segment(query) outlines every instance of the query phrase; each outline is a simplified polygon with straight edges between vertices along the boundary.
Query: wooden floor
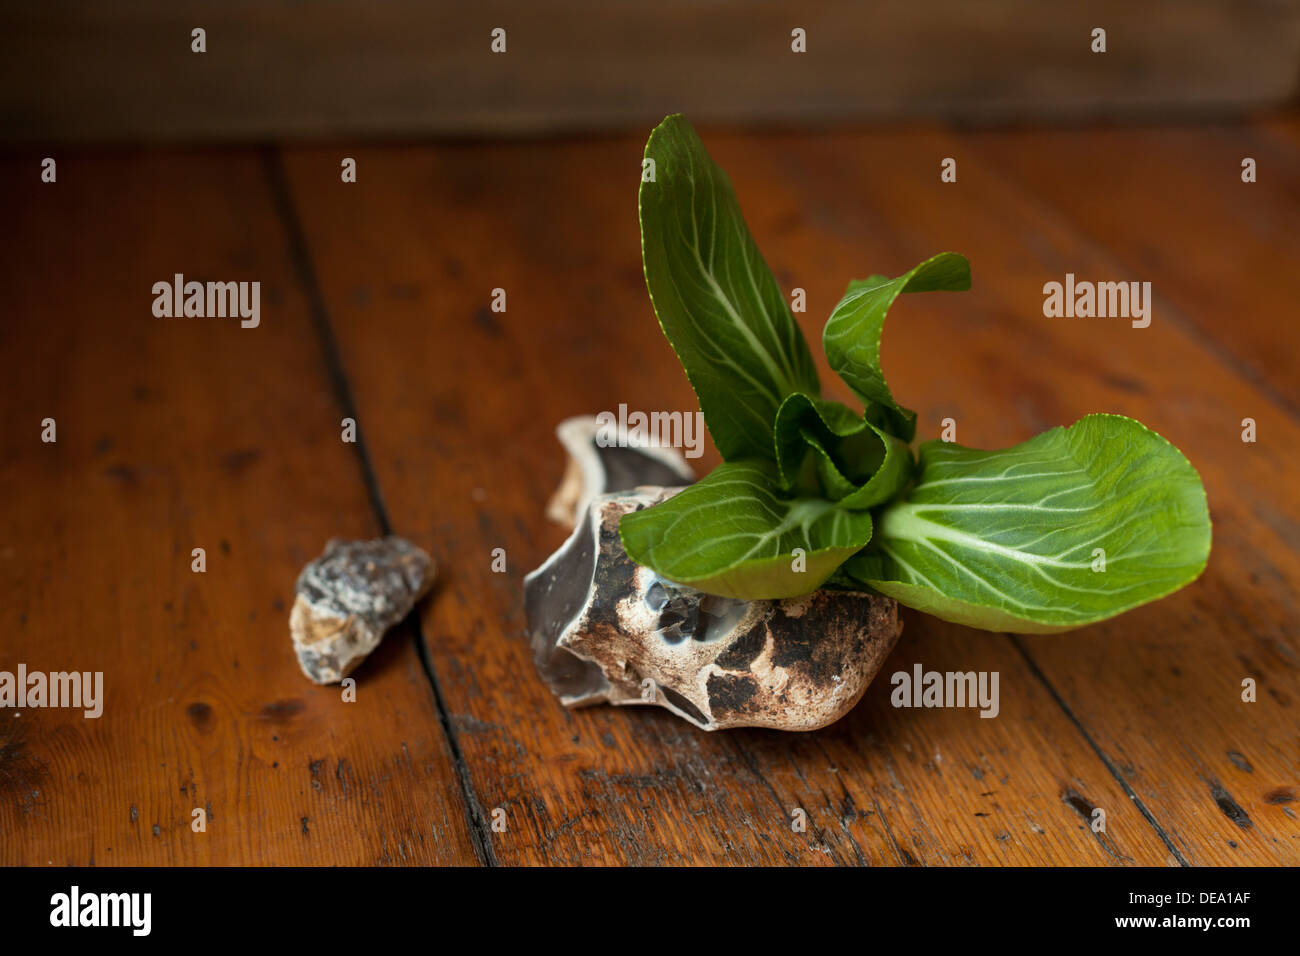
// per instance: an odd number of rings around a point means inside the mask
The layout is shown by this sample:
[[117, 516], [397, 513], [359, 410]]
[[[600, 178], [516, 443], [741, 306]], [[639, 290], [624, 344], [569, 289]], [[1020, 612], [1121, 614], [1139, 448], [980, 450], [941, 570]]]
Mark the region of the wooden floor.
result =
[[[849, 277], [898, 272], [943, 249], [969, 255], [975, 288], [959, 297], [912, 297], [895, 307], [884, 359], [894, 393], [919, 411], [922, 438], [954, 417], [961, 443], [998, 448], [1095, 410], [1132, 414], [1175, 442], [1202, 472], [1215, 524], [1214, 549], [1204, 578], [1173, 597], [1071, 635], [1018, 638], [963, 629], [906, 611], [904, 636], [884, 668], [998, 671], [1002, 712], [892, 709], [883, 678], [846, 719], [819, 733], [701, 732], [663, 712], [635, 709], [563, 710], [535, 674], [524, 635], [522, 578], [564, 539], [542, 510], [564, 466], [552, 429], [563, 417], [609, 408], [693, 408], [687, 382], [655, 323], [641, 276], [635, 202], [643, 138], [545, 143], [199, 151], [60, 151], [57, 185], [39, 183], [39, 153], [0, 159], [4, 311], [0, 321], [0, 669], [103, 671], [103, 717], [66, 710], [0, 710], [0, 864], [569, 864], [1172, 865], [1300, 863], [1300, 374], [1300, 120], [1275, 118], [1235, 127], [964, 133], [943, 128], [763, 136], [701, 131], [734, 182], [751, 227], [784, 289], [806, 288], [811, 342]], [[301, 677], [286, 626], [296, 573], [332, 536], [369, 537], [391, 529], [428, 549], [442, 566], [438, 587], [360, 670], [355, 703]], [[151, 285], [174, 276], [262, 282], [261, 327], [242, 330], [234, 319], [155, 319]], [[1043, 282], [1079, 279], [1151, 281], [1153, 323], [1042, 317]], [[341, 157], [357, 158], [359, 183], [340, 183]], [[360, 422], [360, 443], [340, 441], [341, 418]], [[957, 159], [958, 182], [939, 182], [941, 158]], [[1258, 183], [1240, 181], [1245, 156], [1258, 161]], [[41, 443], [42, 419], [57, 420], [57, 444]], [[494, 288], [507, 289], [507, 313], [488, 309]], [[1242, 419], [1257, 422], [1258, 442], [1242, 443]], [[492, 549], [506, 549], [507, 573], [492, 572]], [[191, 572], [193, 548], [206, 549], [206, 573]], [[1242, 702], [1242, 679], [1256, 681], [1257, 700]], [[806, 810], [806, 832], [791, 829], [793, 808]]]

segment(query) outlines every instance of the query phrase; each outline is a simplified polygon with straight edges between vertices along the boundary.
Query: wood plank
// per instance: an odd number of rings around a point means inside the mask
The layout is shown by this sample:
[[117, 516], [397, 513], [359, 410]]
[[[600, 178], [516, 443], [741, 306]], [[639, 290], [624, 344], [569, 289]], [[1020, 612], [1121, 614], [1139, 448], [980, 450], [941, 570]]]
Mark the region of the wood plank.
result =
[[[39, 156], [11, 156], [0, 162], [7, 314], [0, 328], [5, 384], [0, 393], [0, 669], [103, 672], [103, 716], [87, 720], [79, 710], [0, 710], [0, 864], [316, 864], [473, 863], [475, 858], [456, 775], [409, 628], [391, 636], [359, 673], [355, 704], [300, 675], [286, 626], [297, 570], [333, 536], [373, 536], [378, 530], [352, 449], [340, 442], [340, 413], [256, 152], [59, 153], [58, 184], [39, 183]], [[152, 284], [180, 272], [191, 278], [262, 281], [261, 325], [241, 330], [237, 319], [154, 318]], [[57, 444], [41, 443], [41, 420], [57, 420]], [[191, 572], [191, 548], [206, 548], [207, 572]], [[207, 811], [207, 832], [191, 831], [193, 808]]]
[[[1295, 213], [1300, 204], [1300, 153], [1293, 144], [1278, 142], [1248, 126], [1172, 128], [1113, 128], [977, 134], [962, 139], [964, 153], [1030, 191], [1041, 204], [1042, 217], [1061, 216], [1104, 256], [1108, 254], [1128, 268], [1123, 276], [1152, 282], [1155, 293], [1174, 308], [1163, 312], [1163, 321], [1184, 321], [1243, 375], [1296, 417], [1300, 414], [1300, 337], [1292, 333], [1295, 311], [1280, 290], [1300, 259], [1300, 236], [1295, 227]], [[1258, 182], [1242, 183], [1242, 159], [1248, 156], [1257, 160]], [[1295, 119], [1275, 121], [1278, 128], [1297, 127]]]
[[[346, 150], [358, 159], [359, 184], [340, 185], [338, 149], [299, 149], [287, 155], [291, 179], [383, 494], [396, 520], [426, 531], [448, 575], [442, 593], [421, 610], [425, 634], [483, 811], [504, 810], [509, 829], [491, 835], [494, 858], [505, 863], [1165, 864], [1174, 861], [1169, 849], [1010, 642], [913, 615], [885, 673], [912, 667], [1000, 672], [1003, 714], [989, 721], [968, 710], [895, 710], [882, 679], [845, 721], [812, 736], [750, 731], [705, 734], [658, 710], [600, 708], [565, 712], [534, 673], [524, 634], [521, 578], [563, 540], [564, 532], [543, 519], [543, 507], [564, 466], [551, 430], [562, 417], [617, 407], [683, 409], [694, 407], [689, 389], [655, 323], [641, 277], [635, 207], [641, 137], [611, 141], [538, 145]], [[840, 197], [829, 189], [793, 204], [768, 160], [740, 161], [768, 141], [726, 136], [709, 141], [743, 178], [742, 198], [783, 282], [793, 262], [818, 263], [817, 248], [840, 238], [828, 217]], [[815, 334], [834, 269], [815, 279], [818, 299], [805, 328]], [[1094, 805], [1110, 813], [1108, 833], [1095, 836], [1085, 824]], [[507, 289], [508, 312], [494, 315], [487, 306], [495, 287]], [[808, 811], [808, 833], [791, 832], [791, 809]], [[507, 549], [507, 574], [491, 572], [492, 548]], [[804, 148], [785, 138], [771, 156]], [[901, 225], [892, 244], [914, 240]]]
[[[960, 122], [1063, 120], [1232, 113], [1291, 102], [1297, 90], [1296, 62], [1300, 57], [1300, 7], [1271, 0], [1091, 0], [1086, 4], [1046, 4], [1031, 0], [934, 0], [922, 6], [903, 0], [867, 4], [806, 0], [795, 12], [782, 0], [659, 0], [651, 17], [638, 5], [580, 0], [455, 2], [334, 0], [305, 7], [295, 0], [224, 0], [219, 4], [179, 4], [169, 0], [123, 0], [108, 6], [51, 0], [0, 8], [0, 37], [13, 38], [0, 61], [0, 135], [11, 140], [241, 138], [524, 133], [646, 127], [670, 105], [704, 122], [790, 124], [945, 117]], [[190, 52], [193, 28], [207, 29], [207, 53]], [[791, 31], [806, 29], [807, 53], [791, 52]], [[506, 29], [506, 53], [491, 53], [491, 31]], [[1092, 30], [1108, 30], [1106, 53], [1092, 53]]]
[[[1167, 258], [1168, 287], [1157, 289], [1153, 324], [1139, 331], [1122, 320], [1044, 319], [1042, 285], [1067, 273], [1116, 280], [1137, 276], [1141, 266], [1075, 230], [1070, 221], [1018, 186], [1014, 172], [988, 159], [963, 136], [931, 131], [905, 136], [835, 136], [722, 141], [716, 145], [743, 196], [762, 195], [767, 208], [803, 209], [812, 230], [795, 217], [784, 232], [762, 214], [757, 227], [766, 250], [780, 261], [817, 263], [817, 272], [791, 278], [808, 287], [810, 311], [828, 311], [847, 275], [898, 271], [943, 248], [972, 254], [975, 289], [964, 295], [959, 320], [939, 301], [910, 302], [886, 335], [886, 360], [894, 392], [921, 412], [921, 434], [934, 437], [944, 416], [956, 418], [959, 442], [997, 448], [1096, 410], [1134, 415], [1181, 447], [1203, 475], [1215, 524], [1215, 547], [1203, 579], [1171, 598], [1070, 636], [1016, 640], [1141, 801], [1168, 830], [1183, 857], [1192, 864], [1295, 863], [1300, 857], [1300, 826], [1292, 805], [1300, 772], [1300, 717], [1296, 703], [1300, 507], [1294, 496], [1294, 476], [1300, 466], [1300, 425], [1284, 406], [1247, 381], [1204, 332], [1219, 316], [1213, 303], [1198, 304], [1178, 287], [1198, 281]], [[1215, 217], [1220, 182], [1206, 180], [1180, 198], [1228, 250], [1254, 220]], [[1283, 282], [1241, 291], [1262, 325], [1293, 341], [1288, 322], [1295, 309]], [[1079, 166], [1053, 191], [1091, 195], [1106, 179]], [[1167, 155], [1154, 169], [1180, 162], [1183, 139], [1148, 138], [1144, 149]], [[939, 183], [939, 160], [961, 155], [958, 184]], [[1248, 415], [1263, 423], [1258, 444], [1242, 444], [1240, 421]], [[1273, 193], [1281, 218], [1296, 219], [1295, 195]], [[1258, 702], [1242, 703], [1241, 681], [1258, 680]], [[1152, 224], [1149, 233], [1179, 241], [1178, 227]], [[1035, 139], [1025, 141], [1024, 165], [1031, 165]]]
[[[1251, 124], [1251, 129], [1272, 142], [1284, 144], [1288, 150], [1300, 147], [1300, 117], [1292, 110], [1273, 115], [1256, 118]], [[1294, 161], [1281, 170], [1284, 174], [1295, 175]]]

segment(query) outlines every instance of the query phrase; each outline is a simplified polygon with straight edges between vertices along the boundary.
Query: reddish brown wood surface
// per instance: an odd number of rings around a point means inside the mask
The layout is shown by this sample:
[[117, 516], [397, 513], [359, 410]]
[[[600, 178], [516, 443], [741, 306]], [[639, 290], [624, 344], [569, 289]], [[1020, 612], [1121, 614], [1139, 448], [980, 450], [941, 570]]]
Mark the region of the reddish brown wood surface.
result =
[[[289, 151], [281, 167], [250, 153], [76, 154], [53, 187], [38, 184], [34, 156], [7, 163], [5, 207], [18, 210], [3, 241], [13, 313], [0, 327], [6, 371], [0, 525], [1, 667], [104, 669], [109, 702], [99, 722], [59, 711], [0, 712], [0, 862], [343, 862], [954, 864], [1300, 863], [1297, 594], [1300, 509], [1291, 490], [1300, 463], [1293, 296], [1300, 147], [1295, 120], [1253, 127], [962, 134], [938, 129], [772, 136], [703, 133], [733, 178], [751, 227], [784, 288], [807, 288], [810, 341], [850, 277], [903, 270], [930, 253], [953, 248], [972, 258], [972, 292], [901, 300], [890, 320], [884, 358], [894, 392], [920, 412], [924, 438], [952, 416], [962, 443], [997, 448], [1096, 410], [1132, 414], [1173, 440], [1202, 471], [1215, 521], [1215, 548], [1205, 577], [1174, 597], [1073, 635], [1013, 639], [912, 615], [884, 673], [912, 667], [1000, 672], [1001, 714], [892, 708], [884, 679], [845, 720], [816, 734], [703, 733], [657, 710], [597, 708], [566, 713], [535, 675], [524, 635], [522, 580], [564, 537], [541, 513], [564, 464], [551, 430], [562, 417], [613, 408], [690, 409], [693, 397], [651, 313], [640, 271], [635, 206], [640, 140]], [[417, 614], [435, 682], [422, 669], [408, 621], [359, 672], [355, 705], [302, 679], [288, 645], [286, 611], [296, 570], [332, 535], [374, 535], [387, 521], [438, 559], [441, 583]], [[151, 317], [149, 286], [175, 273], [264, 280], [262, 328]], [[1083, 278], [1152, 281], [1156, 308], [1147, 330], [1115, 320], [1044, 319], [1041, 285], [1071, 271]], [[354, 406], [364, 445], [343, 445], [338, 420]], [[189, 548], [210, 541], [206, 576], [189, 572]], [[212, 801], [208, 833], [190, 832], [189, 811]], [[1242, 155], [1260, 159], [1260, 182], [1240, 183]], [[59, 445], [39, 443], [40, 419], [58, 418]], [[339, 182], [341, 156], [358, 158], [359, 183]], [[939, 160], [957, 158], [958, 183], [940, 183]], [[1258, 420], [1259, 443], [1241, 443], [1241, 418]], [[1242, 677], [1259, 681], [1258, 702], [1241, 702]], [[493, 288], [507, 290], [505, 314], [488, 309]], [[1106, 833], [1087, 827], [1094, 808], [1106, 810]], [[791, 830], [792, 809], [807, 811], [807, 832]], [[496, 547], [506, 549], [507, 572], [490, 568]]]
[[[649, 126], [669, 103], [702, 121], [804, 125], [929, 117], [981, 122], [1230, 116], [1295, 100], [1300, 52], [1300, 8], [1278, 0], [1110, 0], [1057, 4], [1010, 0], [851, 3], [807, 0], [796, 7], [780, 0], [658, 0], [651, 15], [638, 6], [571, 0], [524, 5], [514, 0], [384, 0], [337, 0], [305, 6], [296, 0], [224, 0], [216, 5], [130, 0], [129, 14], [110, 6], [67, 3], [15, 4], [0, 7], [0, 38], [13, 38], [0, 62], [0, 139], [11, 142], [259, 139], [524, 134]], [[1110, 41], [1104, 56], [1092, 51], [1092, 30], [1104, 26]], [[207, 53], [191, 52], [191, 29], [206, 29]], [[506, 52], [492, 53], [493, 30], [507, 33]], [[805, 30], [806, 53], [792, 52], [794, 28]]]
[[[355, 704], [302, 678], [288, 642], [287, 620], [297, 571], [332, 535], [371, 536], [378, 530], [352, 450], [339, 441], [340, 411], [257, 154], [174, 153], [61, 157], [57, 185], [39, 185], [37, 157], [3, 163], [5, 317], [0, 324], [4, 359], [0, 566], [0, 669], [103, 671], [104, 711], [97, 720], [63, 709], [0, 710], [0, 862], [9, 864], [462, 863], [475, 860], [460, 788], [409, 629], [395, 634], [363, 668]], [[261, 279], [263, 324], [250, 330], [229, 319], [155, 319], [151, 285], [180, 272], [195, 278]], [[41, 443], [41, 421], [57, 422], [57, 444]], [[206, 573], [191, 572], [194, 547], [206, 548]], [[207, 813], [206, 833], [192, 830], [196, 807]]]
[[[894, 272], [939, 247], [972, 250], [975, 279], [962, 320], [954, 323], [937, 303], [917, 303], [914, 321], [896, 319], [886, 347], [891, 383], [899, 394], [918, 394], [923, 427], [934, 438], [941, 417], [955, 417], [960, 441], [997, 448], [1097, 409], [1132, 414], [1171, 439], [1195, 462], [1205, 480], [1216, 531], [1215, 548], [1205, 578], [1184, 593], [1076, 635], [1018, 641], [1189, 863], [1293, 862], [1300, 849], [1294, 809], [1300, 718], [1294, 707], [1297, 678], [1295, 497], [1297, 422], [1277, 389], [1249, 384], [1283, 380], [1294, 308], [1281, 284], [1265, 282], [1234, 248], [1229, 227], [1209, 217], [1222, 237], [1225, 279], [1239, 294], [1232, 329], [1215, 328], [1215, 318], [1182, 291], [1181, 260], [1194, 270], [1209, 240], [1161, 225], [1177, 216], [1111, 214], [1116, 223], [1114, 247], [1087, 238], [992, 154], [1037, 154], [1043, 188], [1062, 206], [1074, 204], [1139, 209], [1131, 190], [1111, 187], [1133, 151], [1156, 149], [1150, 135], [1131, 130], [1132, 143], [1093, 153], [1083, 146], [1084, 132], [1053, 150], [1050, 137], [924, 135], [864, 145], [846, 136], [764, 155], [768, 170], [779, 167], [797, 205], [814, 203], [829, 183], [841, 182], [842, 202], [826, 209], [825, 228], [845, 241], [816, 244], [826, 272], [852, 271], [859, 255], [894, 262]], [[1121, 320], [1043, 318], [1041, 285], [1070, 271], [1085, 279], [1152, 279], [1156, 306], [1151, 327], [1138, 330]], [[1156, 209], [1197, 203], [1195, 189], [1218, 192], [1202, 161], [1194, 180], [1152, 178], [1141, 186]], [[961, 156], [958, 186], [936, 203], [930, 178], [915, 173], [938, 156]], [[1169, 137], [1168, 168], [1214, 149], [1224, 130]], [[1259, 184], [1258, 206], [1286, 203], [1294, 194], [1286, 177]], [[1279, 345], [1256, 371], [1234, 346], [1273, 338]], [[1162, 269], [1125, 258], [1121, 250], [1144, 244], [1165, 248]], [[1254, 445], [1240, 440], [1245, 416], [1267, 423], [1270, 434]], [[1241, 681], [1250, 676], [1260, 684], [1257, 704], [1241, 702]], [[1224, 191], [1242, 185], [1238, 163], [1223, 163]], [[802, 247], [789, 257], [806, 259], [812, 241], [796, 237]], [[918, 371], [926, 376], [915, 388], [905, 379]], [[1072, 165], [1058, 156], [1084, 156]]]

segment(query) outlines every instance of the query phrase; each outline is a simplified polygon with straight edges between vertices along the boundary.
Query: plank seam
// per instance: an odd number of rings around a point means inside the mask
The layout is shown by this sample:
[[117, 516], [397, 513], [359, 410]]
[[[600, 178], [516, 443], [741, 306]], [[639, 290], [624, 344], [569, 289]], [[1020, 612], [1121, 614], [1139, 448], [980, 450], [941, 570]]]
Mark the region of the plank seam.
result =
[[[278, 216], [284, 229], [296, 278], [308, 303], [312, 323], [321, 347], [331, 385], [345, 416], [358, 422], [354, 451], [371, 506], [383, 534], [392, 534], [392, 528], [382, 493], [366, 444], [323, 294], [318, 281], [308, 243], [295, 207], [279, 146], [269, 145], [262, 150], [263, 165]], [[490, 831], [472, 782], [470, 770], [448, 710], [445, 697], [428, 649], [418, 612], [413, 610], [408, 619], [412, 625], [416, 652], [431, 689], [438, 719], [449, 747], [466, 811], [470, 835], [476, 855], [483, 865], [498, 866], [489, 835]]]
[[[1295, 423], [1300, 423], [1300, 405], [1273, 384], [1270, 374], [1239, 353], [1225, 341], [1221, 341], [1203, 329], [1187, 315], [1186, 311], [1167, 296], [1161, 295], [1164, 305], [1161, 313], [1183, 337], [1248, 388], [1257, 392], [1264, 401], [1271, 403]], [[1113, 250], [1076, 221], [1041, 188], [1016, 180], [1000, 171], [986, 148], [975, 145], [974, 149], [981, 159], [984, 169], [991, 172], [1006, 190], [1023, 197], [1042, 217], [1076, 238], [1085, 253], [1114, 266], [1132, 268], [1134, 264], [1123, 253]], [[1248, 133], [1254, 127], [1246, 126]]]
[[1017, 635], [1007, 633], [1006, 637], [1021, 656], [1033, 675], [1038, 679], [1067, 718], [1074, 726], [1149, 824], [1153, 827], [1170, 852], [1182, 867], [1190, 867], [1190, 863], [1178, 849], [1168, 833], [1142, 801], [1116, 765], [1102, 749], [1054, 686], [1038, 666]]

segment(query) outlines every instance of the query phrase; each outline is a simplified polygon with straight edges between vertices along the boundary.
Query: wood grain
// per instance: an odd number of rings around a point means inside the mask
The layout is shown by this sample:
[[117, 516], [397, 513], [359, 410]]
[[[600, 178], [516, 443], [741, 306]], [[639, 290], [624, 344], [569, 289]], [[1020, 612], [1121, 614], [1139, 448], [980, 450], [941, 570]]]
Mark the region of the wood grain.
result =
[[[795, 7], [781, 0], [657, 0], [652, 11], [638, 4], [583, 1], [454, 0], [334, 0], [306, 5], [293, 0], [120, 0], [111, 7], [65, 0], [0, 7], [0, 86], [0, 136], [11, 141], [237, 139], [519, 134], [645, 128], [671, 110], [685, 110], [699, 122], [795, 124], [936, 118], [959, 122], [1081, 121], [1105, 116], [1165, 122], [1172, 116], [1232, 115], [1294, 101], [1300, 52], [1300, 6], [1276, 0], [1092, 0], [1085, 4], [1046, 4], [1032, 0], [932, 0], [922, 6], [905, 0], [806, 0]], [[196, 26], [207, 30], [207, 53], [191, 53], [190, 33]], [[1107, 52], [1092, 53], [1092, 30], [1107, 29]], [[791, 52], [792, 29], [806, 30], [806, 53]], [[506, 53], [491, 53], [493, 29], [506, 30]]]
[[[425, 631], [481, 804], [505, 810], [510, 829], [490, 837], [500, 862], [1021, 863], [1168, 863], [1177, 859], [1012, 642], [908, 614], [906, 635], [884, 673], [922, 663], [928, 668], [999, 671], [1004, 689], [1002, 718], [982, 721], [973, 711], [895, 711], [882, 680], [844, 723], [809, 737], [756, 732], [704, 735], [661, 713], [595, 708], [566, 714], [534, 675], [523, 633], [521, 577], [564, 538], [540, 516], [564, 463], [550, 432], [563, 416], [612, 408], [690, 408], [693, 400], [649, 309], [639, 268], [634, 211], [640, 142], [358, 152], [365, 179], [356, 189], [337, 185], [337, 151], [305, 150], [289, 154], [290, 172], [377, 474], [390, 508], [439, 540], [453, 598], [426, 608]], [[797, 141], [717, 137], [709, 141], [748, 185], [740, 194], [762, 243], [777, 235], [773, 265], [784, 281], [793, 261], [820, 262], [815, 245], [826, 237], [822, 215], [838, 194], [828, 183], [798, 204], [786, 193], [784, 171], [746, 154], [801, 155]], [[1098, 838], [1084, 825], [1095, 806], [1111, 814], [1106, 836]], [[807, 809], [813, 824], [805, 835], [790, 832], [790, 810]], [[875, 146], [874, 137], [851, 137], [838, 144], [852, 155]], [[506, 314], [487, 309], [494, 287], [508, 291]], [[489, 569], [495, 546], [510, 556], [506, 575]]]
[[[1151, 130], [1115, 128], [970, 135], [962, 139], [963, 152], [991, 176], [1000, 175], [1038, 200], [1036, 215], [1078, 234], [1080, 244], [1128, 269], [1131, 276], [1152, 282], [1166, 321], [1180, 322], [1274, 404], [1282, 406], [1293, 418], [1300, 417], [1300, 336], [1287, 333], [1288, 298], [1281, 290], [1300, 258], [1300, 240], [1293, 213], [1300, 200], [1300, 158], [1294, 143], [1280, 142], [1268, 133], [1271, 128], [1296, 129], [1295, 123], [1277, 122], [1271, 125]], [[1257, 162], [1257, 182], [1242, 182], [1242, 160], [1248, 156]]]
[[[1293, 305], [1283, 284], [1255, 282], [1243, 271], [1230, 278], [1243, 303], [1230, 330], [1216, 329], [1216, 302], [1191, 299], [1181, 287], [1202, 281], [1179, 270], [1182, 249], [1192, 273], [1209, 242], [1178, 227], [1201, 207], [1204, 232], [1223, 237], [1223, 256], [1233, 258], [1234, 218], [1215, 219], [1220, 200], [1202, 198], [1240, 185], [1235, 163], [1223, 170], [1226, 185], [1206, 174], [1196, 181], [1149, 179], [1142, 188], [1194, 211], [1162, 219], [1135, 215], [1122, 230], [1114, 211], [1114, 247], [1073, 228], [1071, 217], [1053, 212], [1042, 195], [1063, 206], [1083, 205], [1078, 193], [1114, 210], [1105, 166], [1062, 162], [1046, 136], [1039, 164], [1057, 162], [1066, 172], [1039, 193], [1022, 190], [1016, 174], [959, 135], [919, 134], [905, 138], [826, 137], [803, 143], [774, 139], [765, 150], [732, 150], [738, 188], [782, 186], [797, 204], [816, 210], [818, 233], [775, 238], [773, 255], [818, 263], [818, 275], [808, 277], [810, 303], [832, 301], [821, 276], [898, 270], [938, 249], [972, 250], [975, 285], [956, 320], [939, 302], [909, 303], [887, 334], [886, 359], [895, 393], [919, 402], [922, 435], [937, 436], [941, 417], [955, 417], [959, 442], [997, 448], [1095, 410], [1135, 416], [1182, 448], [1203, 475], [1215, 524], [1215, 545], [1206, 574], [1198, 583], [1170, 598], [1072, 636], [1023, 638], [1016, 641], [1133, 792], [1163, 825], [1188, 863], [1294, 863], [1300, 855], [1300, 830], [1292, 806], [1300, 764], [1300, 718], [1294, 706], [1300, 660], [1296, 630], [1299, 510], [1293, 492], [1300, 424], [1277, 392], [1253, 383], [1282, 380], [1277, 359], [1245, 373], [1270, 338], [1283, 357], [1294, 344]], [[1085, 279], [1155, 279], [1155, 314], [1150, 329], [1134, 329], [1124, 320], [1043, 318], [1042, 284], [1071, 271]], [[1170, 167], [1197, 150], [1196, 136], [1137, 133], [1122, 153], [1160, 152]], [[1124, 256], [1126, 250], [1165, 242], [1161, 268]], [[1241, 420], [1247, 415], [1267, 423], [1268, 435], [1254, 445], [1241, 442]], [[1256, 201], [1294, 210], [1295, 200], [1282, 179]], [[936, 171], [943, 156], [962, 156], [958, 184], [940, 184]], [[1258, 682], [1258, 702], [1243, 704], [1241, 681], [1249, 676]], [[1228, 133], [1213, 130], [1201, 136], [1201, 153]]]
[[[1178, 444], [1203, 474], [1216, 527], [1208, 572], [1178, 595], [1073, 635], [1023, 638], [976, 632], [905, 611], [905, 634], [884, 669], [997, 670], [1002, 712], [893, 709], [883, 678], [845, 720], [810, 736], [751, 731], [705, 734], [660, 711], [601, 707], [566, 713], [535, 675], [523, 631], [522, 578], [565, 537], [542, 513], [564, 464], [551, 430], [562, 417], [613, 408], [692, 409], [693, 396], [653, 318], [640, 270], [635, 201], [642, 137], [502, 145], [292, 149], [281, 166], [252, 151], [73, 153], [61, 156], [57, 186], [37, 183], [38, 156], [7, 156], [0, 198], [12, 221], [2, 242], [11, 312], [0, 325], [6, 387], [0, 397], [0, 668], [104, 670], [107, 701], [99, 721], [61, 710], [0, 711], [0, 863], [1011, 864], [1171, 865], [1300, 863], [1297, 591], [1300, 574], [1294, 307], [1283, 276], [1294, 261], [1300, 122], [1273, 120], [1256, 126], [968, 134], [942, 129], [756, 136], [703, 130], [783, 288], [805, 287], [810, 341], [850, 277], [901, 271], [942, 248], [969, 253], [976, 284], [970, 293], [905, 297], [889, 321], [884, 358], [893, 391], [919, 411], [923, 439], [952, 416], [961, 443], [998, 448], [1095, 410], [1133, 414]], [[430, 550], [442, 567], [439, 587], [358, 673], [358, 703], [304, 682], [288, 645], [287, 606], [296, 572], [333, 535], [372, 536], [388, 525]], [[261, 279], [264, 324], [253, 331], [223, 319], [153, 319], [149, 287], [179, 271], [197, 278]], [[1041, 285], [1070, 271], [1084, 278], [1154, 282], [1153, 324], [1043, 318]], [[1240, 194], [1238, 146], [1261, 156], [1261, 182]], [[339, 418], [355, 411], [361, 445], [340, 442]], [[341, 156], [358, 158], [359, 183], [339, 183]], [[942, 157], [958, 158], [958, 183], [938, 181]], [[43, 417], [58, 419], [58, 444], [38, 441]], [[193, 546], [207, 546], [207, 574], [190, 573]], [[189, 830], [192, 808], [209, 810], [207, 834]], [[1259, 442], [1242, 444], [1240, 420], [1257, 419]], [[1242, 677], [1258, 680], [1258, 701], [1241, 701]], [[507, 290], [507, 313], [487, 308], [494, 288]], [[791, 830], [793, 809], [807, 811], [807, 832]], [[1088, 828], [1096, 808], [1107, 812], [1104, 834]], [[506, 549], [507, 572], [490, 569], [496, 547]], [[847, 397], [822, 363], [827, 392]]]
[[[333, 535], [372, 536], [378, 529], [352, 449], [340, 442], [340, 415], [257, 153], [166, 153], [61, 156], [57, 184], [39, 184], [39, 156], [8, 157], [0, 179], [7, 316], [0, 325], [5, 384], [0, 393], [0, 634], [0, 669], [103, 671], [103, 716], [87, 720], [79, 710], [0, 710], [0, 864], [351, 864], [475, 862], [456, 773], [409, 629], [397, 633], [363, 666], [356, 703], [344, 703], [337, 687], [317, 688], [298, 672], [286, 624], [297, 570]], [[152, 316], [152, 284], [180, 272], [195, 278], [262, 281], [262, 325], [246, 330], [232, 319], [162, 319]], [[57, 419], [57, 444], [41, 443], [41, 420]], [[206, 548], [206, 573], [190, 571], [194, 547]], [[195, 807], [207, 812], [206, 833], [191, 830]]]

